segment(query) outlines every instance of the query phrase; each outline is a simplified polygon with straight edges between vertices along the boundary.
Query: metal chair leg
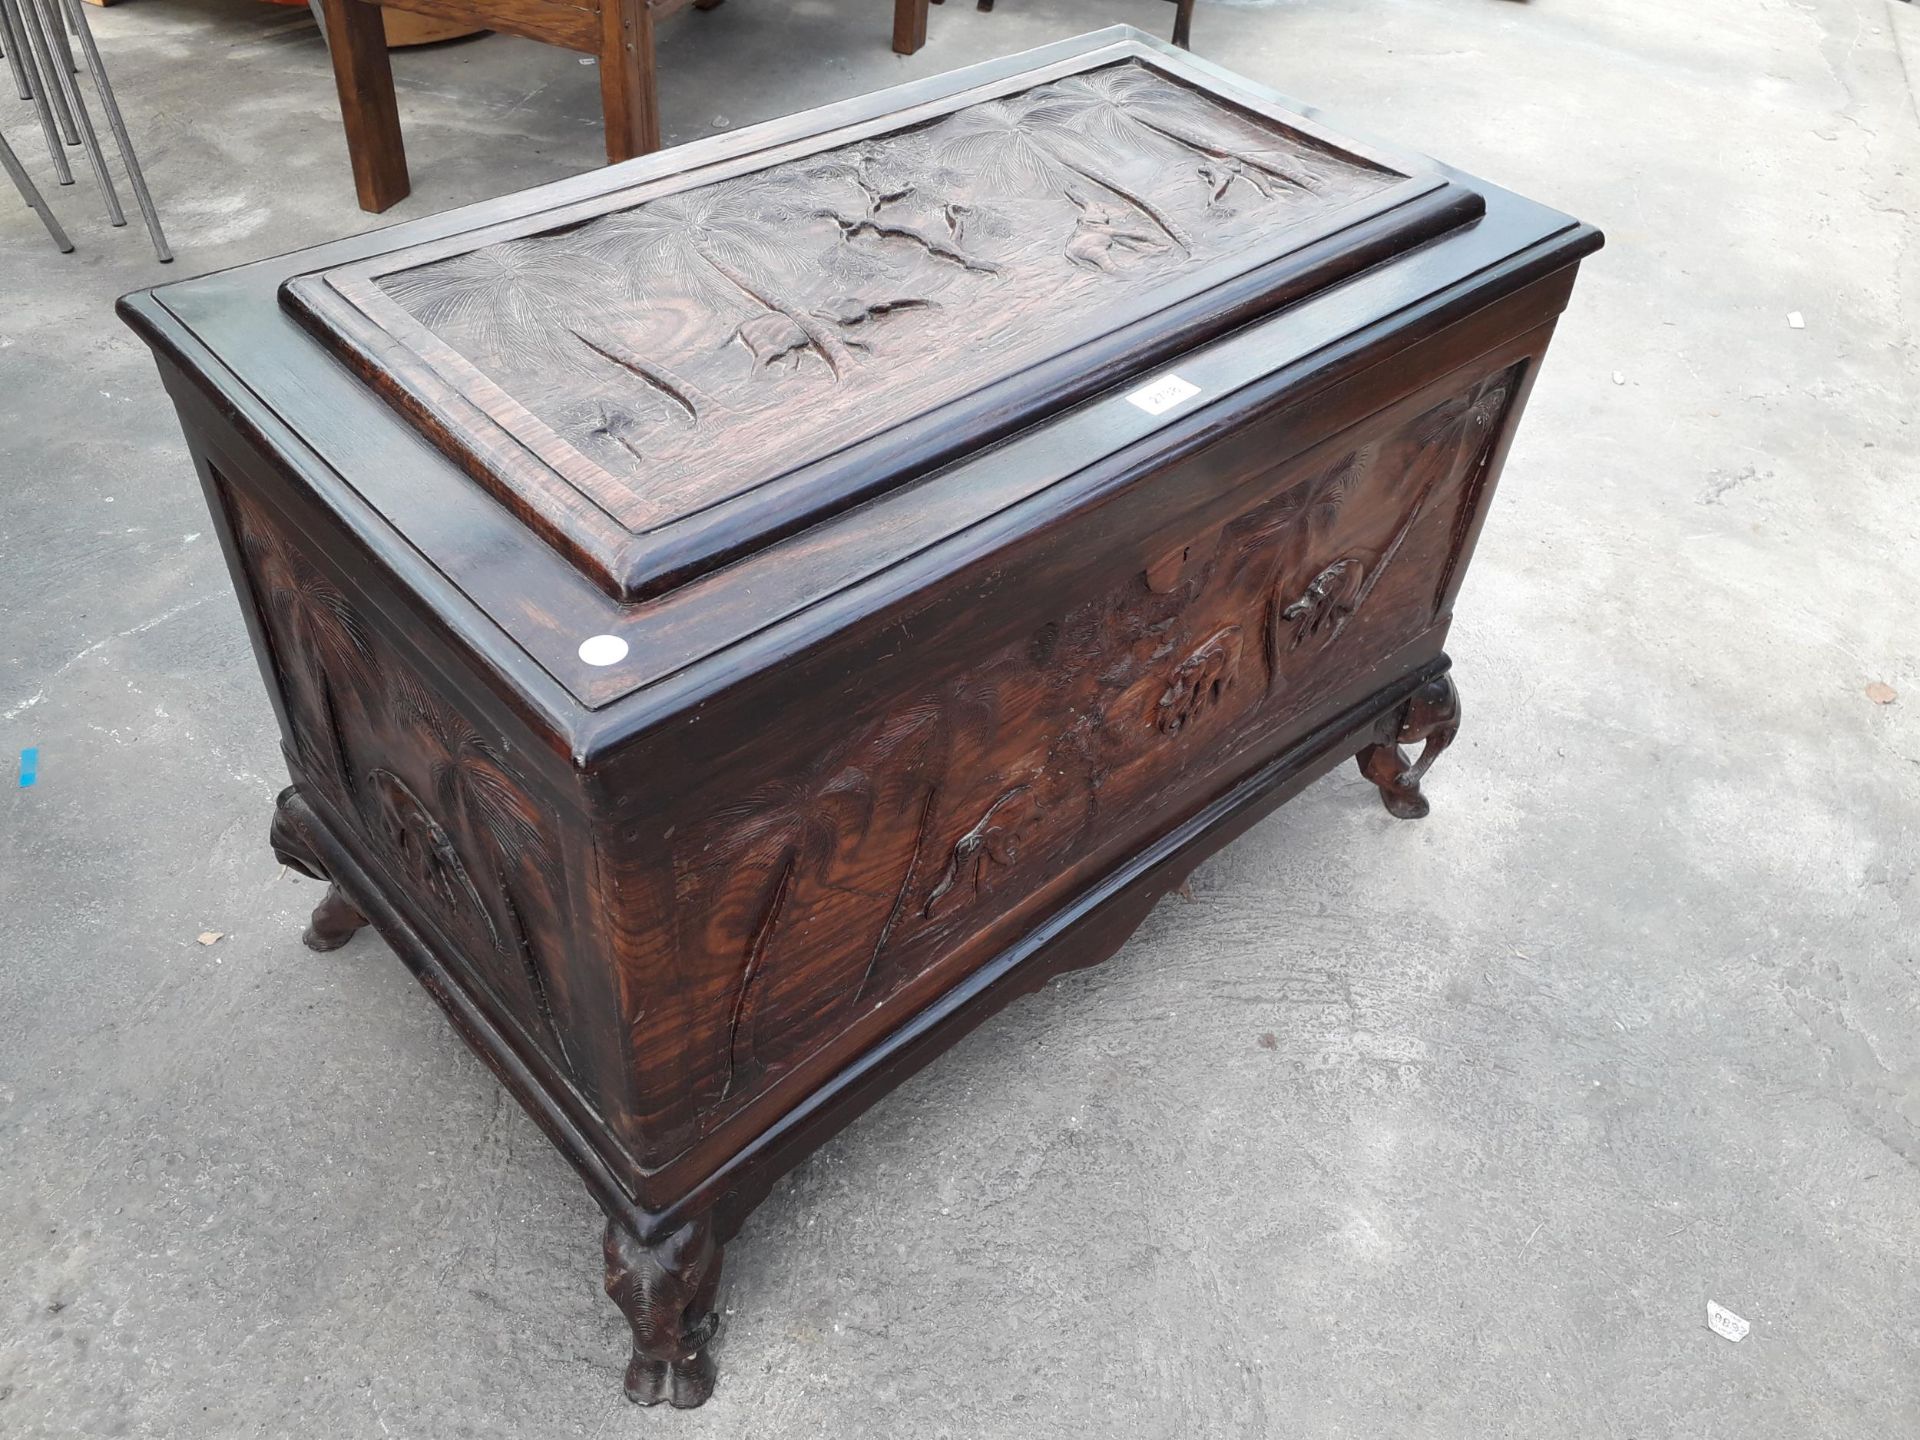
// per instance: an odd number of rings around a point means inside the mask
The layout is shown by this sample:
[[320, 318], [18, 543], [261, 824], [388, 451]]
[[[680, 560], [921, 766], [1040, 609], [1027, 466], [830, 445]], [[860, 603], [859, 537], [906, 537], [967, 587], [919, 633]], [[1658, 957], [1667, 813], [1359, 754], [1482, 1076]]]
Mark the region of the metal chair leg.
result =
[[96, 43], [79, 0], [63, 0], [74, 35], [79, 41], [82, 54], [121, 154], [131, 187], [148, 229], [157, 259], [162, 263], [169, 263], [173, 258]]
[[58, 68], [59, 63], [50, 38], [44, 31], [38, 13], [27, 0], [17, 0], [15, 11], [16, 21], [22, 28], [28, 41], [29, 57], [37, 72], [38, 86], [50, 108], [66, 146], [78, 146], [79, 138], [61, 80], [70, 79]]
[[66, 44], [66, 27], [50, 0], [21, 0], [22, 7], [30, 13], [37, 33], [45, 40], [57, 90], [63, 96], [103, 195], [110, 225], [125, 226], [126, 220], [87, 108], [83, 92], [77, 81], [71, 51]]
[[7, 28], [17, 42], [17, 48], [11, 52], [22, 62], [29, 85], [29, 96], [32, 100], [45, 137], [57, 181], [63, 186], [74, 183], [48, 99], [46, 78], [37, 69], [33, 47], [29, 44], [25, 18], [17, 0], [0, 0], [0, 14], [4, 15]]
[[4, 136], [0, 134], [0, 167], [4, 167], [22, 197], [39, 216], [61, 253], [70, 253], [75, 248]]
[[69, 40], [63, 14], [57, 10], [48, 13], [46, 22], [65, 73], [72, 76], [79, 75], [79, 67]]
[[7, 58], [19, 97], [23, 101], [32, 101], [33, 93], [29, 83], [27, 70], [23, 62], [20, 36], [13, 30], [10, 13], [0, 8], [0, 38], [4, 39]]

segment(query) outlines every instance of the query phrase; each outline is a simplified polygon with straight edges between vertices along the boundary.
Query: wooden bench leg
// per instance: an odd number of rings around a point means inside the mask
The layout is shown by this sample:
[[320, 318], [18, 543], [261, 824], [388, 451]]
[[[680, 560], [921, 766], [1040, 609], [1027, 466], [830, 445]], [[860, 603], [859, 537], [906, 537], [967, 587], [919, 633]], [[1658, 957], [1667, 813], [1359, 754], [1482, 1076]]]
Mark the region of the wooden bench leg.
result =
[[644, 0], [605, 0], [603, 7], [603, 42], [600, 70], [607, 157], [610, 164], [656, 151], [661, 143], [654, 66], [654, 36], [652, 12]]
[[928, 12], [928, 0], [895, 0], [893, 38], [893, 51], [904, 55], [916, 53], [925, 43], [927, 34]]
[[380, 7], [359, 0], [320, 0], [359, 204], [365, 211], [383, 212], [408, 195], [410, 187]]

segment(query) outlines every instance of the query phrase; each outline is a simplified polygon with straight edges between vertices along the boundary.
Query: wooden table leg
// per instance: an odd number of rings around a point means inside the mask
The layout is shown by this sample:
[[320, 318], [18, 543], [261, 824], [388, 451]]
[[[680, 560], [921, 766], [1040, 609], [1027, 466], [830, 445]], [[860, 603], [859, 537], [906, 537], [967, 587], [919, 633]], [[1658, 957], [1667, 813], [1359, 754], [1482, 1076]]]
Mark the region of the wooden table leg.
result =
[[929, 0], [895, 0], [893, 38], [893, 49], [897, 54], [914, 54], [926, 43]]
[[1190, 50], [1190, 27], [1195, 0], [1176, 0], [1177, 6], [1176, 18], [1171, 42], [1178, 47]]
[[326, 32], [359, 203], [365, 211], [381, 213], [408, 195], [410, 187], [381, 12], [379, 6], [359, 0], [321, 0]]
[[603, 47], [599, 62], [608, 163], [615, 163], [658, 150], [661, 142], [654, 68], [654, 36], [652, 12], [645, 0], [603, 0]]

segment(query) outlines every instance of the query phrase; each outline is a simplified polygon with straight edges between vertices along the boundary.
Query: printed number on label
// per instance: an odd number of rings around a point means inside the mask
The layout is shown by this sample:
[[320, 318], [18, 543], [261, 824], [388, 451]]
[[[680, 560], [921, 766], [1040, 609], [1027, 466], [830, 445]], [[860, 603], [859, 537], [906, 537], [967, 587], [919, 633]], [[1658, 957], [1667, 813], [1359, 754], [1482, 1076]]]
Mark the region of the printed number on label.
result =
[[1167, 375], [1125, 397], [1134, 405], [1151, 415], [1161, 415], [1200, 393], [1199, 388], [1176, 375]]

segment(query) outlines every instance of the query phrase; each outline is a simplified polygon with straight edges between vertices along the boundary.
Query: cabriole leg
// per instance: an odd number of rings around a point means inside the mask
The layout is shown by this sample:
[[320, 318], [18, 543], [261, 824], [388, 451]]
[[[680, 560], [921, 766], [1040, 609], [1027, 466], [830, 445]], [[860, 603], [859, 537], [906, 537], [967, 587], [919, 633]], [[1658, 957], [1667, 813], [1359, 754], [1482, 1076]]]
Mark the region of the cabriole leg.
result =
[[327, 893], [312, 913], [309, 926], [303, 935], [303, 943], [310, 949], [320, 952], [332, 951], [345, 945], [357, 931], [370, 922], [335, 884], [330, 883]]
[[704, 1218], [692, 1221], [656, 1245], [646, 1246], [622, 1222], [610, 1218], [604, 1235], [605, 1289], [630, 1322], [633, 1349], [625, 1380], [625, 1395], [636, 1404], [653, 1405], [665, 1400], [676, 1408], [697, 1408], [712, 1394], [716, 1371], [706, 1348], [718, 1323], [714, 1305], [721, 1271], [722, 1248], [714, 1239], [710, 1222]]
[[331, 880], [324, 867], [288, 811], [288, 801], [295, 792], [290, 786], [279, 795], [270, 832], [270, 845], [277, 859], [290, 868], [309, 877], [330, 882], [328, 891], [314, 911], [303, 939], [308, 948], [323, 952], [341, 948], [359, 930], [369, 923], [366, 917]]
[[[1387, 742], [1368, 745], [1356, 757], [1361, 773], [1379, 788], [1385, 807], [1398, 818], [1413, 819], [1427, 816], [1430, 806], [1420, 787], [1421, 779], [1436, 758], [1451, 743], [1459, 728], [1460, 708], [1456, 687], [1448, 674], [1424, 683], [1404, 705]], [[1417, 759], [1410, 760], [1402, 745], [1425, 742]]]

